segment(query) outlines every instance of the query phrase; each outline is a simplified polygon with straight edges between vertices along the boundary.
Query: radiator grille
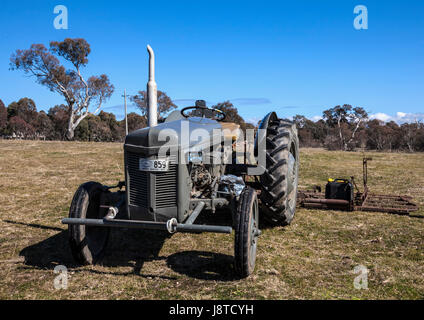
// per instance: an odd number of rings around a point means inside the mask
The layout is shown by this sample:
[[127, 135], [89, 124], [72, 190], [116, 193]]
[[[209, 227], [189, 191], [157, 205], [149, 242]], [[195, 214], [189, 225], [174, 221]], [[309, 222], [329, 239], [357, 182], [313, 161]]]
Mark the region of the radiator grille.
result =
[[[131, 152], [127, 152], [127, 167], [129, 179], [129, 204], [145, 208], [151, 207], [154, 209], [168, 208], [177, 206], [177, 167], [175, 157], [170, 157], [170, 162], [169, 171], [165, 172], [148, 172], [139, 170], [139, 163], [140, 155]], [[149, 198], [150, 192], [153, 192], [155, 205], [153, 204], [149, 204], [150, 199]]]
[[149, 182], [149, 176], [148, 172], [142, 171], [139, 170], [139, 155], [132, 153], [127, 153], [127, 166], [129, 181], [129, 204], [134, 205], [145, 208], [148, 208]]

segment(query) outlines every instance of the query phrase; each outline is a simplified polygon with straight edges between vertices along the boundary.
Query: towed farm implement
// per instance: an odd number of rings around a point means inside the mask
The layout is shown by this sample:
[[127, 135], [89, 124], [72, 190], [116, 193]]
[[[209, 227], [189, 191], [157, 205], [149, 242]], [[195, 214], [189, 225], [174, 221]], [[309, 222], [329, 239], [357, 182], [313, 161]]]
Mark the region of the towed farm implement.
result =
[[349, 179], [329, 179], [325, 189], [325, 193], [322, 191], [320, 186], [315, 186], [313, 190], [298, 190], [297, 204], [302, 207], [309, 208], [329, 210], [356, 211], [384, 212], [394, 214], [407, 215], [418, 210], [418, 206], [412, 202], [412, 197], [405, 195], [389, 195], [375, 194], [371, 193], [368, 187], [368, 162], [373, 158], [363, 158], [363, 192], [360, 192], [353, 176]]

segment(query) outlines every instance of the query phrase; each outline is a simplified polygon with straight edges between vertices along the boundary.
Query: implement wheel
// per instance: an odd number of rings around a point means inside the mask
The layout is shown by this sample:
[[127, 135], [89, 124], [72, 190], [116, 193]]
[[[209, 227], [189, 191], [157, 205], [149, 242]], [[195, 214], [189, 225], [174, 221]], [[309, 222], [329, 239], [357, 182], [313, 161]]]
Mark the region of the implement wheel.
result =
[[[97, 263], [102, 257], [108, 241], [109, 235], [109, 228], [80, 225], [69, 225], [68, 230], [70, 247], [74, 258], [77, 263], [84, 265]], [[94, 182], [88, 182], [81, 185], [77, 190], [72, 201], [69, 214], [69, 218], [73, 218], [102, 219], [106, 213], [104, 209], [100, 208], [103, 197], [103, 195], [109, 191], [104, 191], [103, 187], [100, 183]]]
[[256, 258], [256, 251], [259, 232], [259, 211], [257, 194], [254, 188], [246, 187], [241, 194], [235, 218], [235, 265], [236, 271], [241, 278], [244, 278], [248, 276], [254, 271]]

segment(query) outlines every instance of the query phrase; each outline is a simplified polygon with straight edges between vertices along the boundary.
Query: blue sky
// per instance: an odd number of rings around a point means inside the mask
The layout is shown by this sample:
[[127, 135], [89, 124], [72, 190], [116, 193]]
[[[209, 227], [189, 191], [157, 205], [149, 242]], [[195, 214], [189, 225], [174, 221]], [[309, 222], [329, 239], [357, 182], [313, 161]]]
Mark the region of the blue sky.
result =
[[[301, 0], [295, 1], [81, 1], [3, 1], [0, 14], [0, 97], [6, 105], [26, 95], [35, 101], [39, 110], [45, 110], [64, 101], [61, 97], [24, 76], [22, 72], [9, 70], [9, 57], [17, 49], [26, 49], [33, 43], [47, 44], [53, 40], [62, 40], [68, 37], [83, 37], [90, 43], [92, 50], [88, 65], [83, 71], [85, 76], [106, 73], [115, 87], [115, 93], [105, 105], [104, 110], [122, 115], [122, 95], [125, 87], [130, 95], [146, 87], [148, 57], [145, 46], [150, 43], [156, 54], [156, 78], [159, 90], [163, 90], [182, 107], [192, 104], [193, 99], [205, 99], [209, 105], [226, 100], [231, 100], [245, 119], [255, 121], [271, 110], [276, 110], [281, 117], [289, 117], [300, 113], [309, 117], [320, 116], [324, 109], [346, 103], [363, 107], [372, 114], [381, 118], [424, 117], [424, 1]], [[60, 4], [68, 8], [69, 30], [55, 30], [53, 8]], [[368, 9], [368, 30], [357, 30], [352, 26], [355, 15], [353, 10], [356, 5], [366, 5]]]

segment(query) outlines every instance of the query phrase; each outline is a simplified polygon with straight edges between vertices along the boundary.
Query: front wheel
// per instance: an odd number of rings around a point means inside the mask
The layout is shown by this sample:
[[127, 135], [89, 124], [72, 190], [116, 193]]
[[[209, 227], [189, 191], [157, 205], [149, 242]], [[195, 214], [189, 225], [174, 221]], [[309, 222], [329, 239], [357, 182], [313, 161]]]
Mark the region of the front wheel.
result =
[[[69, 225], [68, 229], [69, 235], [69, 241], [72, 254], [77, 263], [84, 265], [93, 264], [99, 261], [103, 255], [109, 238], [109, 228], [80, 225]], [[81, 185], [77, 190], [72, 201], [69, 214], [69, 218], [94, 219], [101, 219], [105, 214], [104, 209], [100, 208], [106, 192], [101, 184], [96, 182], [88, 182]]]
[[235, 218], [235, 267], [238, 274], [242, 279], [248, 276], [253, 272], [255, 267], [257, 243], [259, 234], [259, 212], [258, 199], [256, 191], [250, 187], [246, 187], [241, 194]]

